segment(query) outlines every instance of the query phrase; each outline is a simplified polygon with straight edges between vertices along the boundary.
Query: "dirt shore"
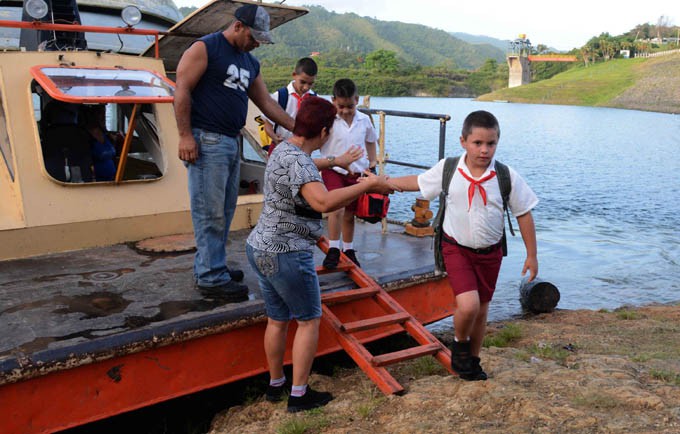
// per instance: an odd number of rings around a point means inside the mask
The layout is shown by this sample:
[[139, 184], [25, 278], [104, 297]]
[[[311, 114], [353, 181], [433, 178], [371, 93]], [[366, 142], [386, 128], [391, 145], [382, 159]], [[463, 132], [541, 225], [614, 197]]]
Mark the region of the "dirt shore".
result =
[[[430, 357], [403, 363], [391, 368], [391, 373], [408, 389], [404, 395], [384, 397], [359, 369], [339, 369], [331, 377], [314, 374], [311, 383], [315, 388], [333, 392], [335, 399], [324, 408], [292, 415], [285, 412], [285, 402], [272, 405], [259, 396], [252, 403], [222, 411], [213, 420], [210, 434], [237, 433], [476, 433], [680, 433], [680, 304], [618, 309], [614, 311], [558, 311], [529, 318], [490, 324], [482, 355], [482, 363], [490, 378], [484, 382], [466, 382], [448, 374]], [[452, 337], [444, 335], [439, 338], [447, 343]]]

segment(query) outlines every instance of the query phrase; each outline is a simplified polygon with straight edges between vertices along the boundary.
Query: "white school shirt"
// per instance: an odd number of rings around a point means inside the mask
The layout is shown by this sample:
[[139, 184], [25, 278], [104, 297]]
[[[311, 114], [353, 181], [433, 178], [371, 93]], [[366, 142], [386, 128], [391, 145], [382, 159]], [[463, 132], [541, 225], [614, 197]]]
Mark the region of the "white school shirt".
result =
[[[293, 85], [294, 81], [292, 81], [287, 85], [288, 95], [288, 99], [285, 111], [295, 120], [298, 110], [298, 100], [296, 91]], [[293, 133], [290, 131], [270, 120], [263, 114], [263, 118], [267, 120], [274, 125], [276, 125], [274, 132], [280, 136], [284, 140], [292, 137]], [[270, 95], [278, 104], [278, 90]], [[308, 95], [316, 95], [316, 93], [311, 90], [302, 95], [302, 99]]]
[[[463, 153], [450, 183], [443, 226], [444, 232], [462, 245], [473, 248], [483, 248], [497, 244], [501, 240], [504, 226], [504, 216], [502, 198], [497, 177], [492, 178], [481, 184], [487, 192], [487, 205], [485, 206], [478, 187], [476, 187], [470, 208], [468, 204], [468, 189], [471, 183], [459, 173], [458, 168], [462, 168], [465, 173], [473, 179], [477, 180], [489, 175], [494, 166], [494, 159], [481, 177], [472, 177], [465, 161], [466, 153]], [[508, 203], [510, 210], [515, 217], [521, 216], [532, 210], [537, 204], [539, 200], [533, 191], [518, 173], [513, 169], [509, 167], [511, 183], [511, 192]], [[425, 199], [432, 200], [440, 195], [445, 159], [442, 159], [432, 168], [418, 176], [418, 183], [421, 193]]]
[[[336, 115], [329, 139], [319, 150], [322, 157], [334, 156], [338, 156], [343, 154], [353, 145], [359, 146], [364, 152], [363, 156], [350, 165], [350, 170], [355, 173], [362, 173], [369, 168], [369, 161], [366, 149], [366, 142], [376, 142], [377, 138], [377, 133], [368, 115], [357, 110], [350, 126], [343, 119]], [[346, 173], [345, 169], [337, 168], [332, 169], [339, 173]]]

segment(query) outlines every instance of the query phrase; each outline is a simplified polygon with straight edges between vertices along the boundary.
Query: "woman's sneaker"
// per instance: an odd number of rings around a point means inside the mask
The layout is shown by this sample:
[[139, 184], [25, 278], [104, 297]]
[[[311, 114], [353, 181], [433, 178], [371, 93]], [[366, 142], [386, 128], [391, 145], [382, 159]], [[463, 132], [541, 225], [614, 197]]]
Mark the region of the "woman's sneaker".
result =
[[308, 410], [324, 406], [334, 398], [330, 392], [317, 392], [308, 386], [305, 394], [299, 397], [291, 396], [288, 397], [287, 412], [292, 413]]
[[290, 388], [290, 383], [287, 382], [279, 386], [268, 385], [265, 396], [267, 401], [272, 402], [279, 402], [283, 400], [283, 396]]

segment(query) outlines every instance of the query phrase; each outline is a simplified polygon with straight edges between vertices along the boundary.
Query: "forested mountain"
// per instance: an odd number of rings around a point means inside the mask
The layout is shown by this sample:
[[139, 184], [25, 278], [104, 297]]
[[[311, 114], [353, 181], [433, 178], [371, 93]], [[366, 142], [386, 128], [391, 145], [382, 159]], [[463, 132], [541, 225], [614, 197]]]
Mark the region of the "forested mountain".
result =
[[[346, 66], [364, 58], [369, 53], [381, 49], [395, 52], [403, 62], [424, 66], [435, 66], [442, 65], [450, 68], [477, 69], [488, 59], [505, 62], [504, 51], [489, 44], [471, 44], [457, 38], [446, 32], [421, 25], [382, 21], [352, 13], [337, 14], [319, 6], [309, 6], [310, 13], [302, 17], [273, 30], [275, 45], [257, 48], [257, 57], [265, 63], [286, 64], [317, 51], [325, 58], [335, 58], [339, 66]], [[182, 12], [186, 14], [192, 9], [181, 8]]]
[[463, 41], [467, 42], [471, 44], [485, 44], [490, 45], [499, 49], [504, 53], [506, 52], [511, 41], [512, 40], [505, 40], [497, 39], [492, 37], [481, 35], [474, 35], [466, 33], [458, 32], [451, 32], [451, 35]]

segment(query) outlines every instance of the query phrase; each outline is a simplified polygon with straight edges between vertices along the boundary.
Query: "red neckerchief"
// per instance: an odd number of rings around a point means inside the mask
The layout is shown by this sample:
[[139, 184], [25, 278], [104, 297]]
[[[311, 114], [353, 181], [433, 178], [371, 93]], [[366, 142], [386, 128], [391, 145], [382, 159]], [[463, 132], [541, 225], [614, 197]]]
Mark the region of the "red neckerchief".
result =
[[310, 93], [308, 92], [303, 95], [304, 96], [299, 96], [295, 91], [294, 93], [293, 91], [292, 96], [296, 98], [297, 102], [297, 108], [299, 111], [301, 104], [302, 100]]
[[463, 177], [470, 182], [468, 190], [468, 196], [469, 204], [468, 211], [469, 211], [475, 191], [475, 186], [478, 186], [483, 202], [486, 207], [487, 204], [487, 197], [486, 192], [484, 188], [481, 184], [491, 179], [496, 176], [496, 172], [492, 170], [489, 175], [485, 177], [478, 180], [475, 180], [464, 172], [461, 167], [457, 169]]

